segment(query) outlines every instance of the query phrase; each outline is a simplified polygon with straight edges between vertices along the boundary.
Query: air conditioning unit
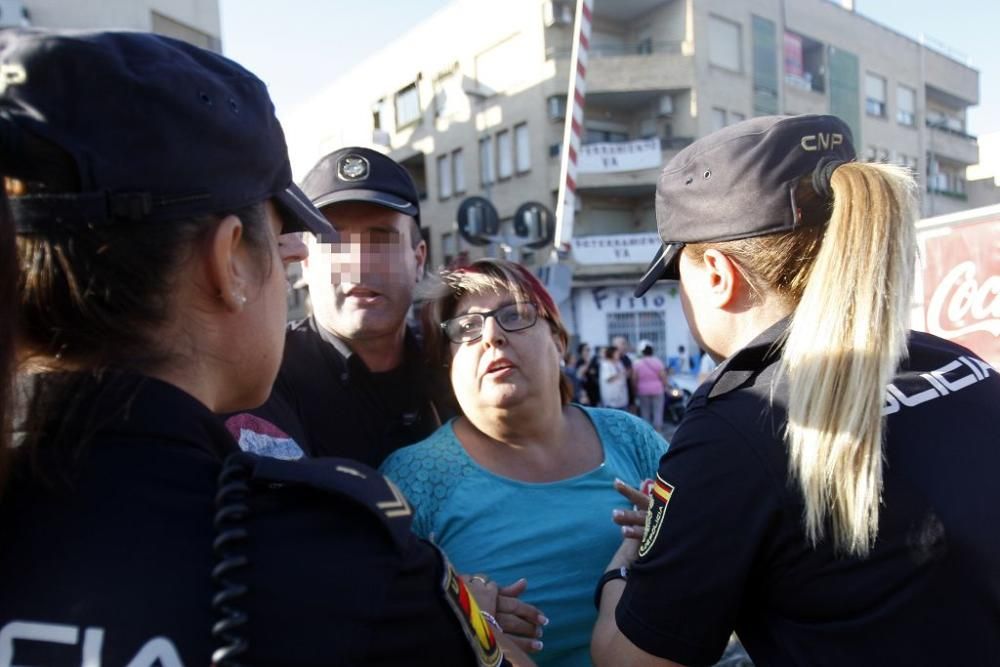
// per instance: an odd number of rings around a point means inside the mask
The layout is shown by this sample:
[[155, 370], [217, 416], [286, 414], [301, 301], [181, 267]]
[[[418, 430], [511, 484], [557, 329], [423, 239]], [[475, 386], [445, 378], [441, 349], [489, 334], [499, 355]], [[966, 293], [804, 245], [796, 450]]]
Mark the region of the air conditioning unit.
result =
[[672, 115], [674, 108], [672, 95], [665, 94], [660, 97], [658, 103], [658, 115], [663, 116], [667, 116]]
[[544, 3], [544, 25], [547, 27], [558, 25], [572, 25], [574, 20], [573, 13], [571, 7], [567, 4], [553, 0]]
[[28, 12], [23, 3], [19, 0], [0, 0], [0, 27], [25, 27], [30, 26], [30, 20]]

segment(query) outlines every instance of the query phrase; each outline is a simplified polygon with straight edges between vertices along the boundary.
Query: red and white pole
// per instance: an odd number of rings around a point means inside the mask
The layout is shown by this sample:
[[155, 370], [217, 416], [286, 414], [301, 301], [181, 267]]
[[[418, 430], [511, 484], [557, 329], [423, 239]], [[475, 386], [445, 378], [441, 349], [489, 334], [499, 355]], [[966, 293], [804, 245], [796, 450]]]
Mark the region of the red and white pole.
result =
[[556, 212], [556, 226], [554, 238], [554, 248], [565, 256], [569, 250], [573, 233], [576, 193], [577, 164], [583, 130], [584, 108], [588, 54], [591, 33], [593, 0], [577, 0], [574, 41], [571, 54], [567, 103], [567, 110], [562, 143], [560, 182]]

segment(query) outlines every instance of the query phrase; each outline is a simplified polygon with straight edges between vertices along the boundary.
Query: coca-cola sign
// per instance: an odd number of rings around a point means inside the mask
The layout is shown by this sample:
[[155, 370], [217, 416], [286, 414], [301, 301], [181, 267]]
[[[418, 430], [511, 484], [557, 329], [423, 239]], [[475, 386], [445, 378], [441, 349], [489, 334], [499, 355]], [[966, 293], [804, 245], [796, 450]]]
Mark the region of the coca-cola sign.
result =
[[956, 342], [972, 350], [995, 367], [1000, 367], [1000, 216], [950, 227], [929, 229], [921, 234], [924, 267], [922, 273], [924, 314], [926, 330], [930, 333]]

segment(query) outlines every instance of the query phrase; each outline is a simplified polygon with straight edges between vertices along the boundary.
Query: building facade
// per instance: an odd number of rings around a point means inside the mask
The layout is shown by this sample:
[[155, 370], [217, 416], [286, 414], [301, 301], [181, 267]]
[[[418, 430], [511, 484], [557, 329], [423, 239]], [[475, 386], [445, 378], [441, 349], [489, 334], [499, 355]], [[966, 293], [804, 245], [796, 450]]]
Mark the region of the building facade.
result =
[[[966, 109], [979, 101], [979, 72], [940, 50], [914, 41], [830, 0], [595, 0], [587, 71], [584, 128], [571, 259], [572, 281], [560, 305], [577, 339], [600, 345], [617, 335], [650, 340], [661, 357], [673, 354], [680, 345], [693, 349], [674, 284], [662, 282], [641, 299], [631, 298], [632, 287], [657, 248], [653, 202], [656, 179], [663, 164], [696, 138], [751, 116], [781, 113], [834, 113], [850, 124], [861, 159], [900, 163], [921, 175], [924, 215], [939, 215], [968, 207], [964, 170], [978, 161], [976, 140], [966, 133]], [[520, 251], [508, 224], [519, 204], [536, 200], [555, 210], [575, 7], [570, 0], [509, 0], [502, 3], [457, 0], [351, 71], [286, 122], [297, 176], [329, 150], [352, 143], [380, 147], [411, 170], [423, 195], [422, 218], [427, 224], [432, 266], [486, 254], [508, 254], [532, 266], [546, 262], [549, 253]], [[485, 196], [495, 205], [502, 222], [499, 243], [484, 247], [467, 245], [455, 230], [459, 202], [471, 195]]]
[[57, 29], [127, 29], [153, 32], [183, 40], [204, 48], [221, 51], [221, 23], [218, 0], [103, 0], [99, 2], [81, 2], [62, 0], [0, 0], [0, 26], [28, 25]]

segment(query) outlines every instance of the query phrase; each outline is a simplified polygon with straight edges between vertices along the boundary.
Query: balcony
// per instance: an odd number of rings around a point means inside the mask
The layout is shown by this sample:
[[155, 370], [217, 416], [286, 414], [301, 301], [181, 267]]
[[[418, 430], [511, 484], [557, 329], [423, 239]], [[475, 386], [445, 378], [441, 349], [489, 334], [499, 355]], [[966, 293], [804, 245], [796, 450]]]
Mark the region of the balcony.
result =
[[977, 138], [960, 130], [954, 129], [942, 123], [927, 121], [928, 135], [927, 150], [930, 155], [937, 156], [965, 165], [977, 164], [979, 160], [979, 152]]
[[[673, 90], [693, 87], [695, 72], [693, 55], [684, 55], [682, 41], [645, 41], [633, 43], [592, 44], [588, 54], [588, 64], [586, 76], [586, 87], [588, 92], [615, 92], [641, 90]], [[556, 60], [565, 59], [568, 65], [570, 53], [567, 49], [550, 49], [547, 56]]]

